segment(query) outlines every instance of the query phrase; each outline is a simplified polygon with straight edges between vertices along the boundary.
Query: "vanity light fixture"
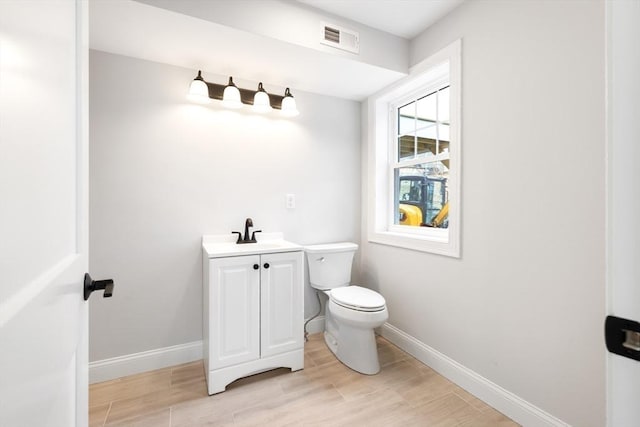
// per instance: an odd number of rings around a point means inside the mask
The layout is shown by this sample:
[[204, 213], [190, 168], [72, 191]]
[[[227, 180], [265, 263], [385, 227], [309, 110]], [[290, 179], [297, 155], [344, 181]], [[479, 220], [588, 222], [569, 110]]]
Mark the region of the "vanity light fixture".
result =
[[286, 88], [284, 96], [267, 93], [260, 81], [257, 90], [250, 90], [236, 87], [231, 76], [227, 85], [223, 85], [207, 82], [203, 79], [199, 69], [197, 77], [191, 83], [188, 95], [188, 99], [201, 103], [208, 102], [212, 99], [221, 100], [223, 106], [229, 108], [240, 108], [244, 105], [251, 105], [254, 112], [265, 113], [275, 109], [280, 110], [282, 115], [289, 117], [297, 116], [299, 113], [294, 99], [289, 88]]
[[210, 102], [208, 86], [201, 76], [201, 71], [198, 71], [198, 75], [191, 83], [188, 95], [188, 99], [200, 103], [208, 103]]
[[300, 113], [297, 109], [296, 102], [294, 98], [291, 93], [289, 88], [286, 88], [284, 97], [282, 101], [282, 105], [281, 108], [282, 114], [286, 116], [291, 117], [297, 116]]
[[262, 82], [259, 82], [258, 89], [254, 96], [253, 105], [252, 111], [262, 113], [268, 112], [273, 110], [272, 109], [270, 102], [269, 94], [264, 90]]
[[222, 104], [224, 107], [231, 108], [235, 109], [242, 108], [243, 105], [241, 99], [240, 91], [234, 83], [231, 76], [229, 77], [229, 81], [223, 92]]

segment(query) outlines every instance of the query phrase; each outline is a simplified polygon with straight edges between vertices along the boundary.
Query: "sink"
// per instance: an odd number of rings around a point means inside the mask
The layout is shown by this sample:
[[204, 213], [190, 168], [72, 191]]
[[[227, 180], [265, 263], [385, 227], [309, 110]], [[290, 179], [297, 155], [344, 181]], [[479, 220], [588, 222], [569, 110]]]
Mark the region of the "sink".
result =
[[269, 253], [299, 251], [304, 248], [300, 245], [284, 240], [283, 233], [261, 233], [256, 235], [257, 243], [236, 244], [237, 236], [231, 234], [219, 235], [207, 235], [203, 236], [202, 243], [203, 251], [211, 258], [248, 255]]

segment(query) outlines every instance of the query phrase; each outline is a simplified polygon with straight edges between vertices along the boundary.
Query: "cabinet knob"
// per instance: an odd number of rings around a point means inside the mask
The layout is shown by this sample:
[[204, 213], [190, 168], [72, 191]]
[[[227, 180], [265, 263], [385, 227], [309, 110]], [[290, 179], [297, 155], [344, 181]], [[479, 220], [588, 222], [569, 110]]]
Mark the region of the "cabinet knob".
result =
[[269, 263], [265, 263], [264, 266], [265, 269], [268, 269], [270, 267]]
[[260, 268], [259, 264], [254, 264], [253, 267], [254, 270], [258, 270]]

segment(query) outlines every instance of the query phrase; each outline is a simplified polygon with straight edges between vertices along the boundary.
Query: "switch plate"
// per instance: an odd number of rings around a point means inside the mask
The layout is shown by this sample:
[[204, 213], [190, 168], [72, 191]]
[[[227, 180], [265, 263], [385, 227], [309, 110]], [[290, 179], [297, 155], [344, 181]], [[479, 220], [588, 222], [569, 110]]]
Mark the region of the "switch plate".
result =
[[295, 194], [286, 194], [286, 208], [289, 209], [295, 209], [296, 205], [296, 201]]

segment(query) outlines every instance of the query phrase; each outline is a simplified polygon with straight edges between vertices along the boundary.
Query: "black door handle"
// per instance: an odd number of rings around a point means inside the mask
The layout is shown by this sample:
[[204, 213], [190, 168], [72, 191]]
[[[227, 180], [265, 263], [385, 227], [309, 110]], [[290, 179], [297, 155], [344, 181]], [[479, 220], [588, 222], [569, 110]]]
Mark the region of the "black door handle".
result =
[[112, 279], [100, 280], [93, 280], [89, 274], [90, 273], [85, 273], [84, 280], [84, 301], [88, 300], [92, 292], [98, 290], [104, 290], [103, 298], [112, 297], [114, 287], [114, 283]]
[[255, 270], [259, 269], [259, 265], [258, 264], [254, 264], [253, 267], [254, 271]]
[[640, 361], [640, 323], [636, 321], [612, 316], [607, 316], [605, 323], [605, 340], [608, 351], [635, 360]]
[[271, 266], [270, 265], [269, 263], [265, 263], [264, 266], [265, 269], [267, 269]]

